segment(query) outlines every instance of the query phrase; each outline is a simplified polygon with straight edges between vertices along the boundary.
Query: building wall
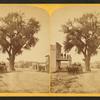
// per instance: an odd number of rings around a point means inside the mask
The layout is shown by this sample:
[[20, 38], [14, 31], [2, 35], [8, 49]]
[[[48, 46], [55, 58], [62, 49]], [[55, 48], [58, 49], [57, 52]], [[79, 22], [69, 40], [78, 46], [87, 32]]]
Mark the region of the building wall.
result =
[[46, 57], [46, 68], [47, 72], [50, 72], [50, 56], [48, 55], [44, 56]]
[[54, 72], [57, 71], [56, 62], [56, 45], [50, 45], [50, 72]]
[[57, 41], [56, 43], [56, 58], [60, 58], [61, 56], [61, 46]]

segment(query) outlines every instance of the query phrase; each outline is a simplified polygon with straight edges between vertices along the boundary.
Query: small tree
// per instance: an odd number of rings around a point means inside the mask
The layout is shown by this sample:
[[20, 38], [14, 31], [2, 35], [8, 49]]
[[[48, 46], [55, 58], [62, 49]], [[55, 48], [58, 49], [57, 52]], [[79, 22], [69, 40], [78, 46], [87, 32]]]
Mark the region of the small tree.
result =
[[21, 14], [14, 12], [16, 13], [10, 13], [6, 16], [2, 18], [1, 17], [0, 24], [0, 43], [1, 49], [4, 54], [6, 51], [9, 57], [8, 60], [10, 64], [11, 70], [15, 70], [14, 65], [15, 57], [23, 52], [24, 49], [29, 49], [33, 46], [34, 47], [38, 40], [37, 36], [36, 38], [35, 36], [36, 32], [37, 34], [40, 29], [40, 26], [38, 21], [37, 21], [33, 18], [32, 18], [25, 20], [25, 17], [24, 19], [23, 14]]
[[74, 20], [72, 21], [68, 20], [68, 22], [62, 26], [63, 33], [67, 34], [66, 35], [66, 38], [64, 42], [64, 47], [65, 51], [69, 51], [68, 52], [74, 47], [76, 47], [76, 49], [74, 50], [78, 51], [76, 52], [80, 54], [81, 52], [84, 56], [84, 59], [86, 67], [87, 72], [88, 71], [91, 71], [90, 66], [90, 61], [92, 56], [96, 54], [97, 54], [97, 49], [99, 48], [100, 42], [100, 21], [98, 16], [96, 15], [98, 14], [87, 13], [89, 14], [83, 14], [82, 17], [78, 18], [74, 18]]

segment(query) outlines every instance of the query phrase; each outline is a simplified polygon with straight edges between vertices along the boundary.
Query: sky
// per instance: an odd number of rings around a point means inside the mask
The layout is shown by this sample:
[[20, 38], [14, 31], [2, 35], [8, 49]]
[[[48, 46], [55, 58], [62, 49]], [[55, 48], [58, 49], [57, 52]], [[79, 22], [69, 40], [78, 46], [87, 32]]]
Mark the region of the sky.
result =
[[[0, 4], [0, 17], [4, 17], [5, 16], [9, 13], [13, 12], [17, 12], [24, 13], [25, 18], [28, 19], [32, 17], [39, 21], [40, 23], [40, 30], [37, 35], [37, 36], [39, 39], [39, 40], [35, 47], [33, 48], [30, 49], [32, 50], [24, 50], [22, 54], [16, 57], [16, 61], [36, 61], [43, 62], [45, 61], [45, 57], [48, 53], [49, 55], [49, 34], [48, 36], [49, 30], [49, 17], [48, 13], [44, 10], [36, 7], [31, 6], [19, 5], [9, 6], [5, 5], [1, 6]], [[0, 51], [0, 61], [7, 61], [7, 59], [8, 55], [6, 54], [2, 54]]]
[[[61, 44], [63, 44], [63, 42], [65, 38], [65, 34], [62, 34], [64, 33], [60, 31], [61, 29], [61, 25], [65, 24], [65, 21], [66, 23], [68, 19], [72, 20], [75, 16], [77, 18], [82, 16], [82, 14], [89, 13], [100, 13], [100, 6], [66, 6], [68, 7], [61, 8], [54, 11], [51, 16], [51, 22], [50, 20], [51, 24], [50, 22], [51, 26], [51, 33], [50, 31], [51, 35], [51, 39], [50, 43], [52, 44], [56, 44], [54, 43], [59, 42]], [[72, 57], [72, 62], [83, 62], [83, 58], [84, 58], [82, 54], [80, 55], [76, 53], [74, 47], [70, 52], [70, 53]], [[100, 61], [100, 50], [98, 50], [98, 54], [92, 57], [91, 62]], [[63, 52], [63, 48], [62, 46], [62, 50]]]
[[[62, 8], [54, 9], [54, 12], [52, 9], [52, 14], [51, 12], [49, 16], [49, 13], [44, 8], [44, 10], [38, 7], [33, 6], [19, 5], [10, 5], [12, 6], [4, 5], [0, 5], [0, 17], [4, 17], [5, 16], [10, 12], [20, 12], [25, 14], [25, 18], [28, 19], [32, 17], [39, 21], [41, 26], [40, 30], [37, 35], [37, 36], [39, 39], [39, 40], [35, 47], [30, 50], [24, 50], [22, 54], [16, 57], [16, 61], [37, 61], [44, 62], [45, 60], [45, 55], [49, 54], [49, 50], [50, 44], [55, 44], [55, 42], [60, 42], [58, 43], [63, 44], [64, 38], [65, 40], [65, 35], [60, 31], [61, 29], [61, 25], [62, 25], [69, 19], [73, 19], [75, 17], [79, 17], [83, 15], [81, 14], [88, 13], [96, 13], [94, 12], [100, 13], [100, 6], [68, 6]], [[70, 53], [72, 57], [72, 61], [75, 62], [83, 62], [83, 55], [78, 55], [72, 48], [72, 51]], [[92, 58], [91, 62], [100, 61], [100, 49], [98, 53], [98, 54]], [[0, 51], [0, 61], [7, 61], [8, 54], [2, 54]]]

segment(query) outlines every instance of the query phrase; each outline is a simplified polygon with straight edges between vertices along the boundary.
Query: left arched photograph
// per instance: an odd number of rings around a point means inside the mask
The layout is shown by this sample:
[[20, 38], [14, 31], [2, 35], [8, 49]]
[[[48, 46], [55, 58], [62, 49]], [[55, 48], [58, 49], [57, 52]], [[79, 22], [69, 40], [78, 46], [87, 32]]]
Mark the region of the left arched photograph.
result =
[[3, 93], [7, 93], [11, 92], [18, 93], [48, 93], [49, 91], [50, 78], [49, 75], [49, 37], [48, 32], [49, 34], [49, 17], [48, 13], [44, 10], [36, 7], [31, 6], [19, 5], [4, 5], [0, 6], [0, 92]]

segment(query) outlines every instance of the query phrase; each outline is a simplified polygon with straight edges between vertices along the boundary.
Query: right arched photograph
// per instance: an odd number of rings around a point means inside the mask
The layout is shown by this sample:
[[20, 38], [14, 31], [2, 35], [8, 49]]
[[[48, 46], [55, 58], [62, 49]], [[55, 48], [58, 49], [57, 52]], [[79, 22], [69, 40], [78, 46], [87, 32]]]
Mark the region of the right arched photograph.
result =
[[100, 6], [91, 6], [85, 5], [83, 6], [69, 6], [55, 10], [52, 14], [50, 18], [51, 30], [50, 52], [50, 69], [51, 73], [50, 92], [53, 93], [100, 93], [100, 77], [99, 79], [100, 73]]

